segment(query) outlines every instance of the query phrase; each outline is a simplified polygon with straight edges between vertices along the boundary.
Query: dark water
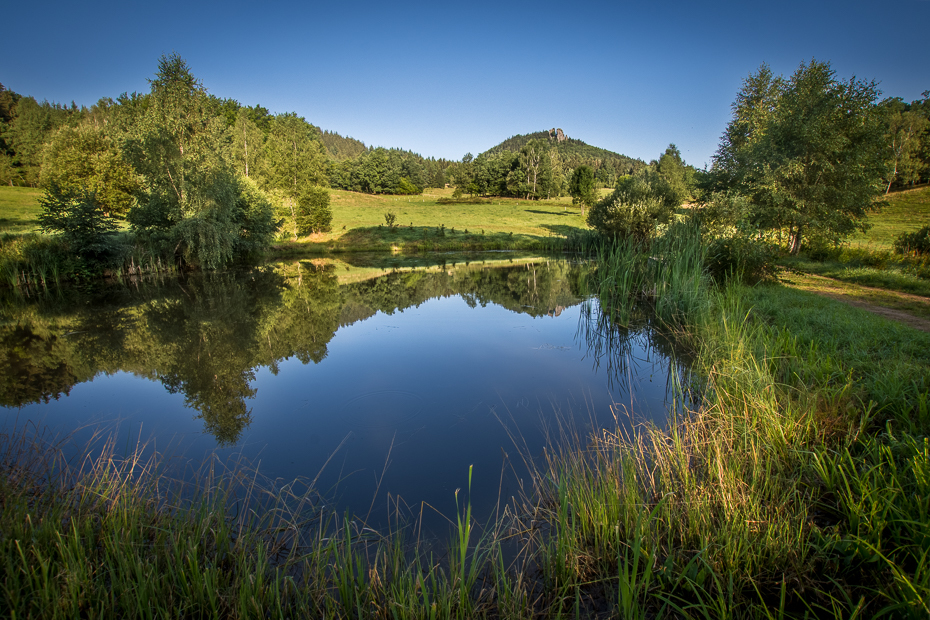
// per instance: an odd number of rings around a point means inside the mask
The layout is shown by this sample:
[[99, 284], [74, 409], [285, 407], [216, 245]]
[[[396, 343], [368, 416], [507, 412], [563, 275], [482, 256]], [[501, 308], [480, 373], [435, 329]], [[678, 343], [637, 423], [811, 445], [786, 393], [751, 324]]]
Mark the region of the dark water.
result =
[[455, 488], [466, 488], [469, 465], [474, 465], [471, 500], [478, 516], [491, 514], [499, 496], [506, 500], [528, 482], [523, 457], [534, 457], [568, 425], [584, 436], [595, 427], [614, 428], [617, 413], [624, 424], [648, 420], [662, 425], [667, 415], [671, 346], [647, 326], [629, 330], [605, 327], [594, 300], [587, 298], [584, 281], [592, 265], [541, 258], [516, 260], [496, 255], [476, 260], [414, 265], [365, 259], [293, 261], [250, 271], [115, 284], [84, 291], [70, 290], [30, 294], [7, 292], [0, 315], [0, 421], [6, 428], [32, 421], [72, 435], [77, 446], [101, 426], [117, 433], [120, 449], [131, 449], [137, 440], [195, 463], [214, 451], [223, 459], [243, 455], [273, 479], [317, 478], [317, 489], [338, 506], [383, 524], [392, 504], [415, 516], [425, 504], [452, 516]]

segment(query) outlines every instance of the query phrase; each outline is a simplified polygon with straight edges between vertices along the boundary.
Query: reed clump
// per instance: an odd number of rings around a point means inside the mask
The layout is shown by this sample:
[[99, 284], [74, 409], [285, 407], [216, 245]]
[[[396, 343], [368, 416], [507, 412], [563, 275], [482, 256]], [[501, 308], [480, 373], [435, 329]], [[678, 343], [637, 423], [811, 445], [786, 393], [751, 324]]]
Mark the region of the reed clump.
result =
[[[267, 618], [316, 617], [341, 618], [466, 618], [486, 616], [492, 608], [521, 605], [514, 582], [504, 569], [495, 529], [479, 533], [465, 492], [449, 555], [432, 558], [405, 542], [403, 528], [385, 536], [350, 516], [339, 517], [324, 508], [311, 483], [273, 484], [242, 463], [222, 464], [213, 459], [195, 472], [172, 478], [170, 463], [141, 444], [127, 456], [117, 456], [112, 440], [86, 451], [95, 455], [76, 463], [66, 460], [60, 447], [32, 428], [0, 435], [0, 616], [20, 618]], [[495, 593], [502, 584], [508, 595], [500, 601]]]
[[[930, 489], [927, 414], [930, 371], [918, 349], [909, 349], [903, 338], [920, 340], [920, 334], [902, 335], [897, 351], [882, 360], [886, 372], [866, 366], [852, 352], [857, 346], [875, 351], [889, 327], [856, 315], [850, 327], [837, 320], [835, 328], [813, 324], [813, 318], [787, 320], [787, 305], [804, 304], [803, 298], [781, 301], [777, 286], [749, 288], [733, 283], [717, 289], [699, 278], [700, 250], [694, 236], [664, 241], [674, 251], [646, 253], [629, 245], [602, 248], [595, 284], [607, 316], [623, 321], [645, 299], [653, 303], [667, 328], [676, 329], [697, 359], [692, 375], [703, 377], [689, 400], [682, 389], [667, 427], [643, 426], [629, 433], [603, 431], [587, 441], [563, 441], [536, 468], [537, 496], [523, 504], [527, 524], [546, 524], [537, 528], [538, 561], [549, 590], [561, 593], [562, 612], [569, 613], [582, 600], [592, 610], [623, 617], [927, 617], [930, 614]], [[656, 261], [662, 274], [655, 281], [650, 263]], [[811, 335], [799, 321], [812, 320]], [[859, 311], [838, 305], [839, 314]]]

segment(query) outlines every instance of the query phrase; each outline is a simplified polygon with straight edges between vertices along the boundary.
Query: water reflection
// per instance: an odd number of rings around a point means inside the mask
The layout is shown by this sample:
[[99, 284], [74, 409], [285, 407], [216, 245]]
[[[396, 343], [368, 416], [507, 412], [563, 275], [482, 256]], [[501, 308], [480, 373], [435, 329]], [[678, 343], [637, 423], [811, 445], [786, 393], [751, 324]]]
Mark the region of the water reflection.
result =
[[345, 260], [297, 260], [243, 272], [147, 280], [80, 291], [66, 290], [30, 297], [7, 291], [0, 309], [0, 403], [7, 409], [7, 419], [44, 419], [66, 432], [69, 427], [119, 417], [146, 426], [142, 434], [192, 438], [187, 448], [234, 451], [260, 464], [264, 474], [289, 480], [301, 475], [318, 481], [320, 492], [355, 513], [386, 504], [410, 506], [410, 515], [429, 505], [451, 515], [455, 488], [463, 486], [469, 465], [476, 465], [472, 502], [478, 511], [516, 493], [526, 481], [523, 460], [539, 453], [556, 425], [573, 424], [581, 433], [612, 425], [619, 405], [633, 416], [663, 424], [669, 395], [668, 377], [685, 369], [671, 342], [654, 333], [645, 308], [638, 328], [619, 328], [605, 321], [595, 302], [585, 297], [586, 264], [540, 258], [481, 260], [467, 257], [430, 264], [415, 264], [401, 256], [386, 264], [361, 255]]
[[220, 444], [234, 444], [252, 420], [251, 400], [257, 395], [253, 383], [257, 368], [266, 367], [275, 375], [281, 362], [293, 357], [306, 364], [324, 361], [329, 343], [338, 329], [382, 312], [389, 315], [421, 304], [430, 299], [460, 295], [471, 308], [493, 304], [532, 316], [555, 315], [580, 301], [578, 284], [583, 265], [536, 260], [502, 266], [440, 264], [418, 268], [357, 266], [339, 261], [319, 259], [284, 263], [247, 272], [138, 281], [131, 285], [113, 285], [86, 291], [66, 289], [27, 298], [7, 290], [0, 319], [0, 404], [9, 408], [54, 400], [69, 394], [74, 385], [121, 371], [161, 382], [169, 393], [183, 395], [185, 406], [193, 410]]

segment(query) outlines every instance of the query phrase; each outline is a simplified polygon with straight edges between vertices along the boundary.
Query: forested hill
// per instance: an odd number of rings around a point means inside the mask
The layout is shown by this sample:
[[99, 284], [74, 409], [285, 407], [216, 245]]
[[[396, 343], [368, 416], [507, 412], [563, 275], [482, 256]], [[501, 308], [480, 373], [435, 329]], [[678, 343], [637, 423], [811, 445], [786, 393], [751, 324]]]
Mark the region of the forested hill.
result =
[[344, 137], [338, 133], [325, 130], [320, 133], [320, 137], [327, 152], [333, 160], [341, 161], [355, 157], [364, 153], [368, 150], [364, 143], [348, 136]]
[[619, 174], [630, 174], [635, 171], [646, 166], [645, 162], [601, 148], [590, 145], [581, 140], [569, 137], [560, 129], [552, 129], [532, 133], [512, 136], [499, 144], [487, 150], [484, 154], [491, 154], [505, 151], [518, 152], [532, 140], [538, 140], [546, 142], [551, 148], [555, 148], [566, 165], [572, 168], [585, 164], [598, 171], [604, 165]]

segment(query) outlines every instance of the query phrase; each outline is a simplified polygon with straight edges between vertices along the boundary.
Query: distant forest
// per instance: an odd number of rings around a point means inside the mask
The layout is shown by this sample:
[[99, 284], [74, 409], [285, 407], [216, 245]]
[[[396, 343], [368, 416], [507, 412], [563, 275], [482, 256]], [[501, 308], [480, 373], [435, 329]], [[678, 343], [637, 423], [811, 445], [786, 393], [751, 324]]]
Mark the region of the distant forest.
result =
[[542, 141], [557, 151], [562, 166], [570, 172], [581, 165], [590, 166], [595, 172], [595, 182], [600, 187], [615, 187], [618, 177], [632, 174], [646, 167], [646, 162], [594, 146], [564, 134], [561, 129], [550, 129], [552, 130], [512, 136], [481, 155], [490, 156], [504, 151], [519, 152], [532, 140]]
[[[452, 162], [442, 159], [427, 158], [409, 151], [368, 147], [361, 141], [319, 128], [293, 113], [273, 114], [261, 105], [246, 106], [233, 99], [223, 99], [207, 94], [204, 108], [209, 121], [223, 135], [220, 144], [226, 158], [240, 175], [251, 179], [264, 189], [282, 188], [285, 178], [302, 185], [309, 184], [378, 194], [418, 194], [428, 187], [444, 187], [447, 182], [445, 171]], [[103, 98], [90, 107], [47, 102], [14, 92], [0, 84], [0, 184], [39, 187], [50, 183], [82, 178], [97, 190], [117, 184], [124, 195], [122, 202], [129, 201], [137, 175], [130, 164], [131, 154], [125, 152], [131, 127], [153, 103], [151, 93], [122, 94], [117, 99]]]
[[[586, 164], [595, 171], [595, 183], [601, 187], [613, 187], [619, 178], [646, 167], [644, 162], [566, 137], [561, 129], [514, 136], [474, 158], [470, 153], [460, 161], [431, 158], [406, 150], [367, 146], [364, 142], [316, 126], [294, 113], [272, 113], [262, 105], [247, 105], [204, 92], [201, 124], [209, 125], [223, 157], [241, 177], [249, 178], [265, 191], [277, 190], [296, 195], [303, 186], [311, 185], [375, 194], [419, 194], [429, 187], [457, 186], [461, 193], [542, 198], [565, 195], [573, 169]], [[89, 107], [42, 101], [10, 90], [0, 83], [0, 184], [47, 188], [51, 184], [90, 186], [117, 216], [127, 212], [144, 174], [132, 163], [137, 159], [130, 151], [134, 129], [153, 104], [152, 93], [125, 93], [114, 99], [105, 96]]]
[[548, 199], [568, 194], [571, 177], [576, 169], [586, 165], [594, 171], [595, 183], [598, 187], [613, 187], [621, 177], [632, 174], [647, 167], [645, 162], [589, 145], [580, 140], [568, 138], [560, 128], [514, 136], [475, 157], [468, 153], [462, 160], [451, 165], [447, 171], [459, 193], [467, 193], [476, 196], [486, 195], [519, 197], [526, 199]]

